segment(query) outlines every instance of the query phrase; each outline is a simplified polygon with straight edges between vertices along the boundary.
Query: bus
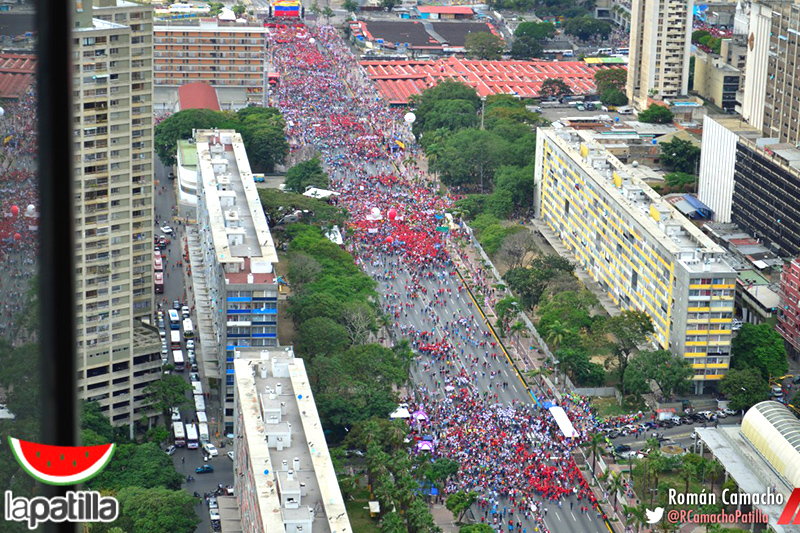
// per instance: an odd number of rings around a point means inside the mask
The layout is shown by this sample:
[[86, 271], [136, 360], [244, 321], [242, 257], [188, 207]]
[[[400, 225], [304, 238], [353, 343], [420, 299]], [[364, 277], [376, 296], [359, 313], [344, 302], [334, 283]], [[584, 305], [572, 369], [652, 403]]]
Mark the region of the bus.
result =
[[203, 396], [203, 390], [201, 382], [191, 382], [193, 389], [193, 395], [196, 396]]
[[159, 254], [158, 256], [155, 256], [154, 261], [154, 270], [157, 272], [163, 272], [163, 261]]
[[197, 426], [194, 424], [187, 424], [186, 427], [186, 437], [187, 447], [190, 449], [198, 449], [199, 445]]
[[186, 440], [183, 422], [177, 421], [173, 423], [173, 429], [174, 445], [177, 447], [186, 447]]
[[182, 350], [173, 350], [172, 355], [173, 353], [173, 359], [176, 372], [177, 371], [183, 372], [185, 369], [185, 359]]
[[164, 294], [164, 277], [162, 272], [155, 272], [154, 277], [154, 285], [156, 294]]
[[205, 412], [205, 405], [204, 398], [205, 397], [196, 395], [195, 394], [194, 399], [196, 410], [197, 413], [201, 412]]
[[181, 320], [177, 310], [171, 308], [168, 313], [169, 320], [170, 324], [170, 329], [177, 330], [180, 328]]
[[176, 350], [181, 348], [181, 341], [180, 332], [173, 329], [170, 333], [170, 344], [172, 350]]
[[207, 423], [202, 423], [202, 422], [198, 424], [199, 426], [199, 438], [200, 442], [205, 443], [210, 443], [210, 437], [208, 425]]
[[208, 420], [205, 412], [201, 411], [200, 411], [196, 413], [196, 418], [199, 424], [207, 424]]
[[186, 339], [194, 338], [193, 325], [192, 320], [189, 318], [183, 319], [183, 334]]

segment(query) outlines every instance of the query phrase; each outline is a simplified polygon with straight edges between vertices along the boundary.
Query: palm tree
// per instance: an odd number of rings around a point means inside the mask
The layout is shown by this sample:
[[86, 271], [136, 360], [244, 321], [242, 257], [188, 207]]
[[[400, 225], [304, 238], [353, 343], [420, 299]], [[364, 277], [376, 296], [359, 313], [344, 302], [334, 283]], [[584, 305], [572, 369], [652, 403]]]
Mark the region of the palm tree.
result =
[[623, 509], [626, 515], [626, 518], [629, 514], [631, 518], [627, 518], [627, 523], [634, 523], [636, 526], [636, 533], [638, 533], [641, 526], [643, 526], [646, 522], [646, 515], [645, 510], [647, 504], [641, 503], [637, 506], [631, 506], [623, 505]]
[[374, 496], [380, 503], [383, 510], [391, 510], [395, 497], [396, 487], [389, 474], [385, 474], [378, 478], [373, 488], [372, 492]]
[[550, 324], [546, 331], [545, 340], [553, 344], [554, 351], [557, 350], [559, 345], [568, 334], [572, 332], [568, 325], [559, 320], [554, 320], [552, 324]]
[[721, 465], [715, 460], [710, 460], [708, 467], [708, 474], [710, 478], [711, 482], [711, 492], [714, 493], [714, 486], [717, 479], [724, 471]]
[[592, 474], [595, 476], [596, 457], [603, 454], [603, 447], [606, 442], [604, 434], [598, 432], [593, 434], [592, 435], [589, 440], [582, 444], [583, 447], [587, 448], [592, 455]]
[[619, 474], [615, 474], [611, 473], [611, 478], [607, 486], [607, 490], [614, 493], [614, 509], [617, 510], [618, 496], [618, 492], [624, 488], [624, 481], [623, 483], [622, 478]]
[[513, 324], [510, 327], [511, 332], [512, 332], [516, 335], [518, 340], [521, 335], [525, 331], [526, 327], [524, 323], [518, 320]]

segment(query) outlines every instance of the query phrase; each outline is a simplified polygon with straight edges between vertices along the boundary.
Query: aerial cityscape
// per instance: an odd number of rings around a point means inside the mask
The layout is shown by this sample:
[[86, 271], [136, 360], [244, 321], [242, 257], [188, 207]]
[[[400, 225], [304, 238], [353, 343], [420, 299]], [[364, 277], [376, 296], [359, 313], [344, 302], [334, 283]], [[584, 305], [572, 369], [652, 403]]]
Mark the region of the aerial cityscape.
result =
[[[4, 532], [163, 533], [800, 533], [800, 77], [800, 0], [491, 0], [250, 0], [163, 2], [152, 0], [68, 0], [69, 20], [41, 23], [52, 5], [34, 0], [0, 1], [0, 393], [0, 509]], [[57, 267], [46, 259], [56, 233], [62, 238], [75, 300], [49, 305], [42, 288]], [[77, 416], [72, 437], [54, 442], [52, 357], [75, 363], [54, 377], [71, 385], [61, 413]], [[69, 131], [46, 132], [42, 103], [67, 90]], [[71, 187], [57, 198], [73, 215], [55, 228], [45, 200], [56, 178]], [[62, 80], [41, 70], [66, 50], [71, 63]], [[75, 335], [53, 357], [54, 319]], [[51, 171], [52, 139], [69, 149], [69, 163]], [[69, 41], [59, 48], [49, 29], [61, 24]]]

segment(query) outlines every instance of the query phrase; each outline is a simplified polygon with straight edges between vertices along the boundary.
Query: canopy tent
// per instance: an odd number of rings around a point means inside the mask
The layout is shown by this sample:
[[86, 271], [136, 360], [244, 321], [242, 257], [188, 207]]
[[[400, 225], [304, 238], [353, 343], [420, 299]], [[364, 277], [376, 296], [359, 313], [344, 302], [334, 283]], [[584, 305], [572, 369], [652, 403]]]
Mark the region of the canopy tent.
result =
[[407, 419], [412, 417], [407, 408], [401, 406], [388, 416], [393, 419]]
[[421, 410], [418, 410], [413, 413], [413, 417], [417, 420], [428, 420], [429, 418], [427, 414]]
[[435, 446], [433, 442], [429, 441], [417, 441], [416, 446], [418, 451], [426, 451], [433, 452]]
[[549, 410], [556, 422], [559, 428], [565, 437], [572, 438], [578, 436], [577, 432], [574, 428], [565, 411], [560, 406], [551, 404]]

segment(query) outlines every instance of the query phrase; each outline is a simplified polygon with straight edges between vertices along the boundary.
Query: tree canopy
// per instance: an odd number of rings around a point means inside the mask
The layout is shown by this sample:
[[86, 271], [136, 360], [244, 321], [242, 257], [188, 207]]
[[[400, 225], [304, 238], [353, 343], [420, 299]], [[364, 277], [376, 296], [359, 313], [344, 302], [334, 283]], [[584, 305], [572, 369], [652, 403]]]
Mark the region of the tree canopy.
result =
[[586, 41], [592, 38], [597, 37], [601, 39], [607, 39], [612, 30], [612, 26], [609, 22], [586, 15], [581, 17], [572, 18], [564, 22], [562, 26], [565, 33], [576, 37], [581, 40]]
[[439, 128], [434, 125], [443, 122], [437, 118], [433, 126], [428, 123], [428, 118], [436, 115], [435, 106], [437, 102], [452, 100], [462, 100], [468, 103], [471, 108], [474, 119], [473, 125], [477, 125], [477, 113], [481, 106], [481, 102], [474, 88], [462, 83], [446, 79], [434, 86], [423, 91], [420, 95], [416, 95], [410, 98], [410, 102], [415, 108], [416, 119], [412, 126], [414, 134], [424, 142], [424, 133], [431, 132]]
[[175, 533], [192, 533], [201, 521], [195, 512], [196, 499], [189, 493], [182, 490], [174, 491], [162, 488], [144, 488], [137, 486], [122, 488], [116, 495], [120, 505], [120, 516], [115, 522], [108, 524], [93, 524], [92, 531], [98, 526], [100, 531], [105, 527], [118, 527], [127, 533], [152, 533], [169, 531]]
[[639, 113], [638, 118], [639, 122], [649, 123], [666, 124], [673, 123], [674, 115], [667, 107], [655, 104], [651, 104], [646, 110]]
[[308, 187], [314, 187], [322, 189], [327, 189], [329, 185], [329, 178], [327, 174], [323, 169], [319, 159], [316, 157], [299, 163], [288, 169], [285, 181], [286, 189], [301, 194], [305, 192]]
[[737, 369], [745, 369], [750, 368], [760, 373], [763, 379], [767, 380], [784, 375], [788, 372], [788, 364], [785, 347], [782, 337], [773, 327], [765, 323], [757, 325], [747, 323], [742, 325], [737, 334], [732, 341], [732, 366]]
[[488, 32], [475, 32], [467, 35], [465, 43], [465, 48], [468, 58], [486, 60], [500, 60], [505, 49], [505, 42], [498, 36]]
[[670, 170], [679, 173], [696, 175], [700, 158], [701, 149], [688, 140], [675, 137], [671, 141], [665, 142], [660, 144], [660, 160], [663, 165]]
[[572, 91], [570, 87], [566, 82], [559, 78], [548, 78], [543, 81], [539, 91], [539, 96], [542, 98], [557, 98], [572, 94]]
[[669, 350], [657, 350], [653, 351], [645, 350], [640, 352], [633, 358], [624, 373], [625, 388], [628, 393], [645, 393], [650, 391], [649, 381], [655, 382], [664, 398], [671, 398], [675, 395], [688, 392], [691, 385], [690, 379], [694, 375], [694, 371], [686, 359], [676, 357]]
[[160, 487], [172, 490], [180, 490], [184, 477], [175, 470], [171, 457], [166, 454], [154, 443], [117, 445], [114, 458], [101, 473], [88, 482], [88, 486], [95, 490], [119, 491], [127, 487], [156, 488]]
[[740, 370], [735, 368], [731, 368], [720, 381], [719, 389], [730, 402], [729, 407], [734, 410], [739, 410], [746, 409], [768, 398], [769, 386], [758, 370], [753, 368], [748, 368]]
[[543, 50], [542, 41], [554, 38], [556, 31], [555, 25], [550, 22], [522, 22], [516, 28], [510, 54], [515, 59], [528, 59], [540, 57]]
[[649, 335], [655, 332], [651, 318], [645, 312], [630, 310], [626, 310], [619, 315], [606, 319], [604, 326], [604, 331], [613, 337], [612, 349], [617, 361], [617, 370], [620, 380], [620, 389], [624, 396], [626, 392], [625, 374], [631, 358], [638, 348], [646, 342]]

